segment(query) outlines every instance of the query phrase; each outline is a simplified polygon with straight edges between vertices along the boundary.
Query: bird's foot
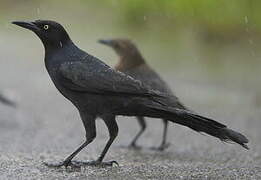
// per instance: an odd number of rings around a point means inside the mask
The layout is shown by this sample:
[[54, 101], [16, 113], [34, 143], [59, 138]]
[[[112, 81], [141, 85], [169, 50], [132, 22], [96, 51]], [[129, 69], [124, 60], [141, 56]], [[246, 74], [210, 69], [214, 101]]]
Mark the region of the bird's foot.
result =
[[68, 167], [75, 168], [79, 168], [81, 167], [77, 164], [71, 162], [73, 161], [65, 161], [67, 160], [60, 162], [56, 163], [52, 163], [44, 162], [44, 165], [48, 166], [46, 167], [54, 168], [58, 168], [63, 167], [67, 168]]
[[72, 165], [73, 164], [77, 166], [81, 166], [79, 167], [84, 166], [92, 166], [107, 167], [112, 167], [113, 165], [114, 164], [118, 166], [119, 166], [118, 162], [116, 161], [112, 161], [104, 162], [97, 160], [93, 161], [86, 162], [80, 161], [72, 161]]
[[170, 143], [165, 143], [163, 144], [158, 147], [151, 147], [150, 149], [157, 151], [163, 151], [169, 147], [170, 145]]

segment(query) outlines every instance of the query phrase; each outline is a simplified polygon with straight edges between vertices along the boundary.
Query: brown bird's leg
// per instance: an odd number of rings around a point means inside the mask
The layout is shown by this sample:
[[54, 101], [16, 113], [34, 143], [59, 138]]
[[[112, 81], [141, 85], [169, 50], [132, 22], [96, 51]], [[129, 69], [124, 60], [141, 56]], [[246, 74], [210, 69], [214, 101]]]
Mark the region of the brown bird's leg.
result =
[[168, 121], [164, 119], [163, 120], [164, 128], [163, 133], [163, 137], [161, 145], [158, 147], [158, 150], [162, 151], [169, 147], [170, 144], [168, 143], [166, 143], [167, 135]]
[[140, 149], [140, 147], [136, 145], [136, 142], [143, 132], [145, 131], [146, 127], [146, 123], [144, 117], [138, 116], [137, 119], [141, 128], [139, 132], [138, 133], [131, 142], [131, 145], [130, 143], [129, 147], [137, 149]]
[[168, 143], [166, 143], [167, 133], [168, 121], [164, 119], [162, 119], [164, 125], [163, 134], [161, 145], [158, 147], [153, 147], [150, 149], [158, 151], [163, 151], [167, 148], [168, 148], [170, 144]]
[[95, 116], [85, 115], [87, 114], [80, 112], [81, 116], [86, 132], [86, 141], [79, 147], [69, 156], [62, 162], [56, 163], [47, 163], [45, 162], [44, 164], [49, 167], [59, 167], [63, 166], [67, 167], [70, 166], [75, 167], [79, 167], [79, 164], [77, 163], [72, 163], [72, 159], [84, 148], [94, 140], [96, 136], [96, 130], [95, 121], [96, 117]]

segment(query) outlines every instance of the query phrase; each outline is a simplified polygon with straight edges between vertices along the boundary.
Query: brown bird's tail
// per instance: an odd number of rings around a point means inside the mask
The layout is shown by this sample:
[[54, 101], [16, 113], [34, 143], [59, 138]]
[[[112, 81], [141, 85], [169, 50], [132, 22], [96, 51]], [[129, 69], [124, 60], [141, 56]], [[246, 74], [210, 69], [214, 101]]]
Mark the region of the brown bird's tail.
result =
[[180, 124], [188, 127], [198, 132], [203, 132], [212, 136], [216, 137], [225, 142], [235, 142], [247, 149], [249, 149], [246, 143], [248, 143], [248, 139], [243, 135], [240, 133], [230, 129], [225, 125], [213, 120], [196, 114], [192, 112], [187, 110], [179, 109], [168, 107], [161, 107], [152, 105], [153, 106], [150, 106], [151, 110], [156, 113], [154, 114], [160, 114], [160, 116], [167, 119], [172, 122]]

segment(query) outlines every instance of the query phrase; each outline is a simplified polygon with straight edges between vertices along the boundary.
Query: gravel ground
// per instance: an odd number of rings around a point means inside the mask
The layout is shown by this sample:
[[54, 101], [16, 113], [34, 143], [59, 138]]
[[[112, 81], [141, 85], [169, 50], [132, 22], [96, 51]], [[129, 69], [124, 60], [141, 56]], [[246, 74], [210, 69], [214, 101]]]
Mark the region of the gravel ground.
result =
[[[0, 56], [1, 60], [2, 88], [5, 94], [17, 101], [19, 105], [16, 109], [0, 105], [0, 179], [105, 179], [261, 179], [261, 146], [260, 142], [261, 136], [259, 128], [261, 124], [260, 119], [261, 112], [253, 102], [249, 92], [233, 87], [219, 87], [207, 82], [199, 83], [172, 78], [171, 74], [165, 75], [165, 77], [182, 100], [190, 107], [196, 111], [216, 119], [245, 134], [250, 140], [249, 146], [251, 150], [247, 151], [237, 145], [225, 144], [216, 139], [196, 133], [187, 128], [172, 123], [169, 128], [168, 140], [172, 145], [164, 152], [156, 152], [148, 148], [160, 144], [162, 129], [161, 121], [154, 119], [148, 119], [148, 130], [137, 143], [145, 147], [138, 151], [127, 149], [121, 146], [128, 144], [138, 130], [138, 124], [134, 118], [118, 117], [120, 129], [119, 135], [104, 160], [117, 160], [120, 166], [106, 168], [86, 167], [79, 169], [51, 169], [44, 166], [43, 161], [61, 161], [84, 141], [84, 130], [77, 112], [75, 108], [57, 92], [45, 71], [42, 60], [43, 56], [42, 48], [39, 42], [31, 38], [33, 42], [14, 38], [8, 42], [18, 42], [11, 47], [5, 46]], [[103, 121], [97, 120], [97, 139], [79, 154], [76, 159], [85, 161], [96, 159], [108, 138], [108, 133]], [[4, 45], [5, 36], [3, 36], [0, 45]]]

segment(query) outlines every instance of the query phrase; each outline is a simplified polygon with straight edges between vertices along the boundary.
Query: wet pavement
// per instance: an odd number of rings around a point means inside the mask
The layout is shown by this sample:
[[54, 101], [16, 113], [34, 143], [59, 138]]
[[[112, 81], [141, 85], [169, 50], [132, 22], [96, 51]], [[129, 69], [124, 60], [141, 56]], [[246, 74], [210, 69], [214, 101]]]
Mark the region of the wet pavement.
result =
[[[227, 144], [206, 135], [202, 135], [180, 125], [170, 124], [167, 140], [172, 144], [165, 152], [157, 152], [149, 149], [160, 144], [163, 127], [160, 120], [148, 119], [148, 129], [137, 143], [145, 147], [140, 150], [126, 149], [121, 145], [127, 145], [138, 131], [138, 124], [134, 118], [128, 117], [118, 117], [119, 129], [119, 134], [104, 160], [116, 160], [120, 166], [103, 168], [93, 167], [83, 167], [79, 169], [51, 169], [44, 166], [43, 162], [61, 161], [83, 142], [85, 136], [83, 127], [77, 111], [68, 101], [59, 94], [51, 82], [44, 68], [43, 59], [43, 49], [36, 38], [26, 41], [27, 35], [24, 39], [18, 39], [14, 37], [9, 41], [16, 42], [12, 47], [1, 47], [2, 51], [0, 56], [2, 65], [0, 66], [2, 89], [19, 104], [16, 109], [0, 105], [0, 179], [137, 179], [261, 179], [261, 133], [260, 108], [256, 106], [251, 93], [233, 86], [229, 87], [215, 84], [207, 81], [195, 82], [184, 79], [174, 78], [175, 74], [168, 73], [162, 74], [180, 98], [187, 106], [200, 113], [216, 119], [241, 132], [249, 138], [249, 152], [236, 144]], [[97, 119], [97, 138], [75, 158], [79, 161], [95, 160], [104, 146], [108, 138], [108, 132], [103, 122]], [[28, 37], [32, 35], [28, 32]], [[2, 42], [6, 39], [2, 37]]]

